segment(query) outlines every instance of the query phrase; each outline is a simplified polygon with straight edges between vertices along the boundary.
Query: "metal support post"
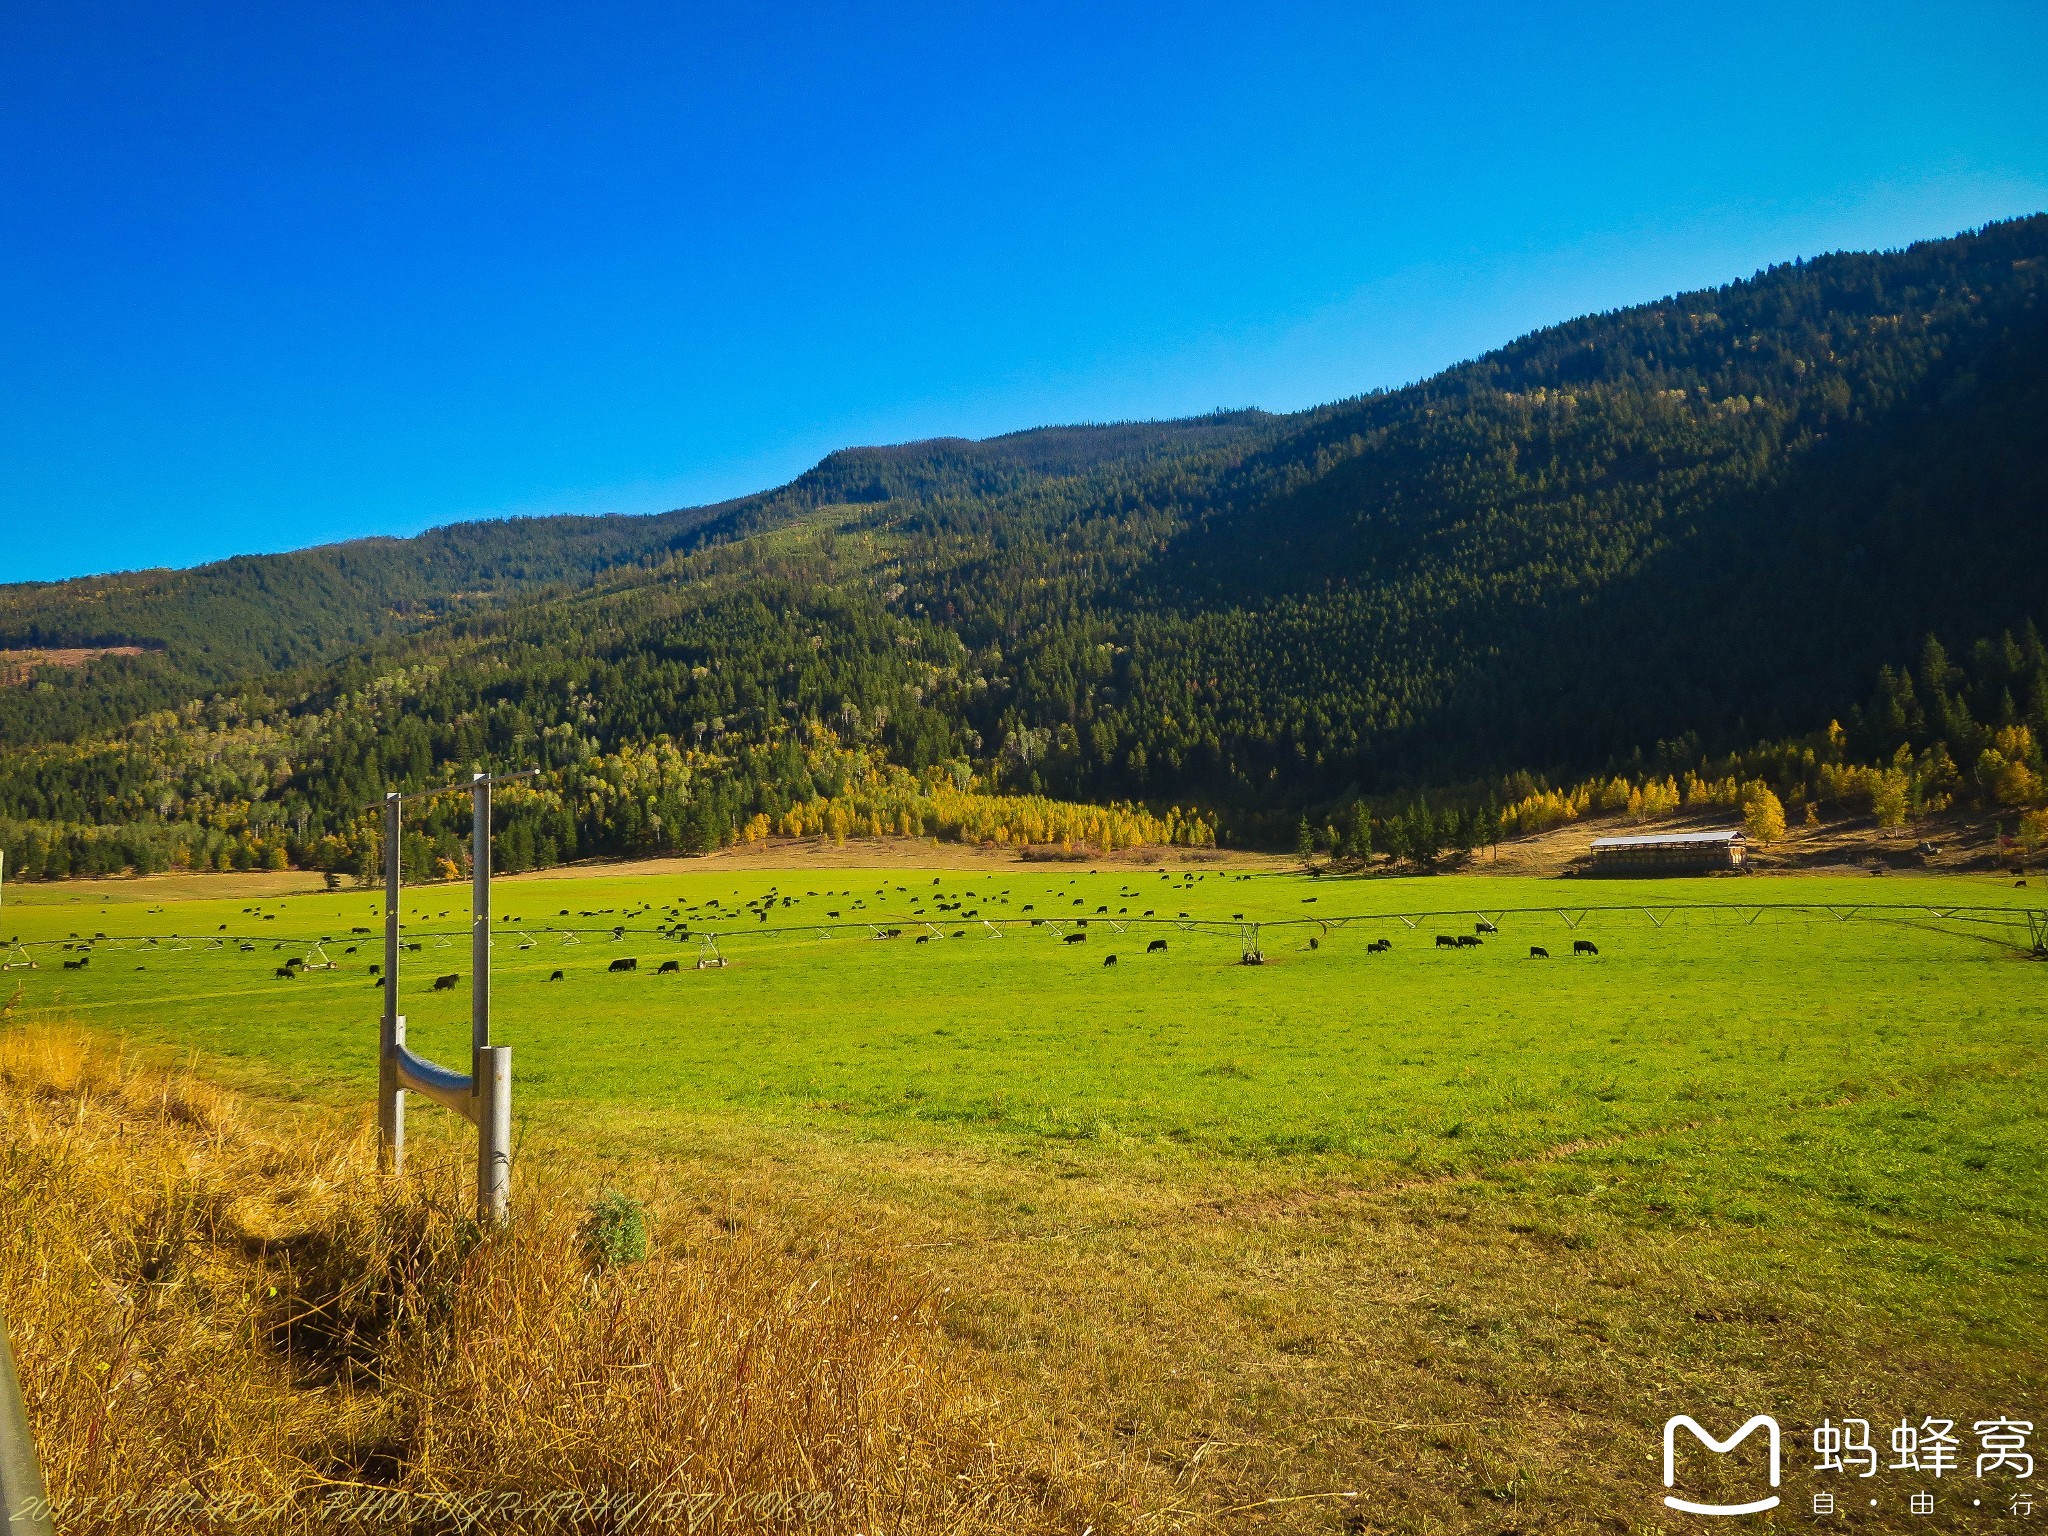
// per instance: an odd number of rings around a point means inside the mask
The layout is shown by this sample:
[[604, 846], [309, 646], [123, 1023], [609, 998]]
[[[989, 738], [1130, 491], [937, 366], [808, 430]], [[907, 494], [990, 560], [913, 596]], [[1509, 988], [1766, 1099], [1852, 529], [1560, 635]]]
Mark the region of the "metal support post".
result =
[[4, 1322], [0, 1320], [0, 1530], [12, 1536], [53, 1536], [54, 1528], [51, 1522], [32, 1431], [28, 1421]]
[[[480, 1224], [501, 1225], [508, 1220], [511, 1158], [511, 1050], [490, 1044], [491, 807], [493, 776], [477, 772], [472, 778], [472, 1023], [471, 1072], [462, 1074], [415, 1055], [405, 1045], [405, 1019], [396, 1012], [400, 954], [400, 852], [402, 796], [393, 791], [385, 797], [386, 882], [385, 997], [379, 1056], [379, 1124], [384, 1167], [402, 1172], [404, 1092], [416, 1092], [469, 1120], [477, 1129], [477, 1211]], [[507, 777], [529, 777], [531, 770]]]
[[486, 1046], [478, 1052], [477, 1096], [478, 1164], [478, 1222], [485, 1226], [502, 1226], [508, 1221], [511, 1167], [511, 1048]]
[[384, 798], [385, 927], [382, 1019], [380, 1032], [378, 1109], [381, 1167], [390, 1174], [402, 1174], [404, 1159], [404, 1089], [399, 1074], [399, 1054], [404, 1044], [404, 1021], [399, 1012], [401, 865], [400, 861], [401, 797], [394, 791]]
[[477, 1096], [474, 1118], [478, 1131], [478, 1221], [484, 1225], [502, 1225], [508, 1218], [511, 1149], [510, 1138], [511, 1049], [490, 1045], [491, 804], [491, 776], [479, 772], [473, 776], [472, 927], [472, 1091]]
[[488, 776], [479, 772], [472, 779], [473, 823], [472, 862], [472, 1078], [481, 1084], [481, 1054], [490, 1044], [490, 992], [489, 988], [491, 837], [491, 783]]

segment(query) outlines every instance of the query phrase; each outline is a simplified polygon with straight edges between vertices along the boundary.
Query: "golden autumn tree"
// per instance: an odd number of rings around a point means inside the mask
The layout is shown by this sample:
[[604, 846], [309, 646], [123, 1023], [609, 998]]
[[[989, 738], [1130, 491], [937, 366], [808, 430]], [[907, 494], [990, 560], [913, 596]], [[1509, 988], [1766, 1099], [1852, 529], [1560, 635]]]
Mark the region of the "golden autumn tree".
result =
[[1745, 790], [1742, 806], [1745, 833], [1754, 841], [1767, 844], [1781, 840], [1786, 834], [1786, 820], [1782, 803], [1770, 786], [1759, 780], [1752, 783]]

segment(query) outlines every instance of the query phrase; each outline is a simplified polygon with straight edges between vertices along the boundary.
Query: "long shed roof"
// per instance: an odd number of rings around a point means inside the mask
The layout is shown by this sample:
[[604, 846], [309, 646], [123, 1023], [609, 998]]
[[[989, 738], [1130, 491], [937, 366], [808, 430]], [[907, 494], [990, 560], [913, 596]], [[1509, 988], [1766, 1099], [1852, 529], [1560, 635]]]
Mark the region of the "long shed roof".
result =
[[1650, 834], [1595, 838], [1590, 846], [1596, 850], [1611, 848], [1642, 848], [1709, 844], [1720, 845], [1747, 841], [1744, 832], [1738, 828], [1698, 832]]

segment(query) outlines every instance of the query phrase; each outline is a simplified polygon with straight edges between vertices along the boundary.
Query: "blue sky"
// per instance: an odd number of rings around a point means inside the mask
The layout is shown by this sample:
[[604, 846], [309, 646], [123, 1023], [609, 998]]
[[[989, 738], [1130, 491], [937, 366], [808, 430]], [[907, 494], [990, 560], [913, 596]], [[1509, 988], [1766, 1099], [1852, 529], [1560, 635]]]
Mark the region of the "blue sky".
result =
[[1886, 247], [2048, 207], [2048, 6], [2016, 5], [1450, 5], [765, 7], [672, 5], [72, 4], [0, 11], [0, 582], [173, 563], [512, 513], [662, 510], [779, 483], [835, 446], [1250, 405], [1286, 410], [1416, 378], [1543, 323], [1746, 275], [1764, 263], [1846, 247]]

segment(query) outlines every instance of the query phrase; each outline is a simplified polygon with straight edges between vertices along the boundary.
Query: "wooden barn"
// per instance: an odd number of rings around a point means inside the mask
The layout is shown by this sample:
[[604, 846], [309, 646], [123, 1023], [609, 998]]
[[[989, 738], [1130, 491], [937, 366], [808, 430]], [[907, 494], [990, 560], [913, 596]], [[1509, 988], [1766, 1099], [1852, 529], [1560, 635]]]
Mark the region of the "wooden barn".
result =
[[1668, 833], [1596, 838], [1591, 845], [1592, 875], [1682, 875], [1740, 871], [1745, 867], [1746, 839], [1740, 828], [1702, 832]]

